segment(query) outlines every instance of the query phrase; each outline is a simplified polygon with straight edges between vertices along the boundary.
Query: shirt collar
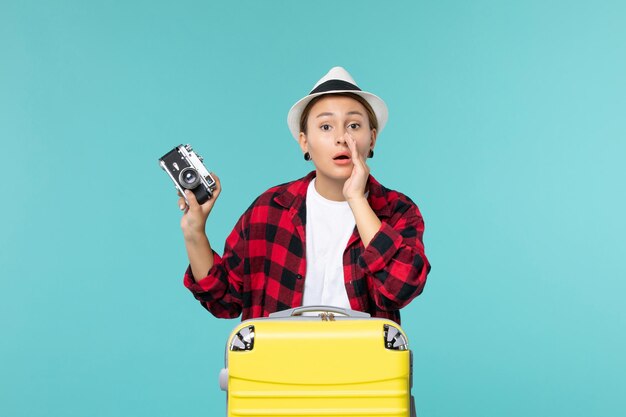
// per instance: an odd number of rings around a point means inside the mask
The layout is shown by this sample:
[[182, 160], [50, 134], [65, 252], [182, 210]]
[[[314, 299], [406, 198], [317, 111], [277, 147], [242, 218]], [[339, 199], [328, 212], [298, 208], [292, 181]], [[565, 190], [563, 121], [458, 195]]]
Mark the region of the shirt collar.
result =
[[291, 183], [273, 198], [275, 202], [285, 208], [297, 209], [302, 203], [305, 197], [308, 186], [312, 179], [316, 177], [316, 172], [312, 171], [306, 176], [298, 180]]
[[[304, 177], [287, 185], [288, 186], [274, 197], [275, 202], [285, 208], [290, 208], [296, 212], [305, 200], [307, 189], [309, 184], [316, 175], [316, 171], [312, 171]], [[368, 185], [369, 189], [368, 202], [378, 217], [390, 217], [390, 212], [391, 208], [388, 199], [388, 190], [384, 187], [371, 175], [368, 177]]]

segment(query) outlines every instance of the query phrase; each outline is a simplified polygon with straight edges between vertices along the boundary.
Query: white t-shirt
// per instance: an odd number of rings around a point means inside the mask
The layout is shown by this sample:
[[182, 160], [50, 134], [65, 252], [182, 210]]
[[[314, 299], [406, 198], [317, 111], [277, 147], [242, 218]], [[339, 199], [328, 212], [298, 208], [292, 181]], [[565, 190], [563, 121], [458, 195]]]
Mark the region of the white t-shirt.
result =
[[355, 226], [354, 216], [347, 202], [343, 201], [339, 202], [325, 199], [315, 190], [315, 178], [309, 184], [306, 196], [306, 255], [307, 267], [302, 305], [328, 305], [351, 309], [345, 286], [343, 268], [343, 254]]

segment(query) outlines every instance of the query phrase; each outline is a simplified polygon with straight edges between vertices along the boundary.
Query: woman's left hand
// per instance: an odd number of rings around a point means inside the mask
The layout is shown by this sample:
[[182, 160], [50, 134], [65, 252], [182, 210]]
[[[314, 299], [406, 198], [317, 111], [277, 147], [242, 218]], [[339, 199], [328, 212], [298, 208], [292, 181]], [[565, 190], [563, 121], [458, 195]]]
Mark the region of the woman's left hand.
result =
[[370, 171], [363, 156], [359, 154], [355, 139], [348, 133], [346, 133], [346, 142], [349, 148], [353, 165], [351, 176], [346, 181], [343, 188], [343, 194], [347, 201], [349, 201], [360, 198], [364, 198], [365, 194], [365, 189]]

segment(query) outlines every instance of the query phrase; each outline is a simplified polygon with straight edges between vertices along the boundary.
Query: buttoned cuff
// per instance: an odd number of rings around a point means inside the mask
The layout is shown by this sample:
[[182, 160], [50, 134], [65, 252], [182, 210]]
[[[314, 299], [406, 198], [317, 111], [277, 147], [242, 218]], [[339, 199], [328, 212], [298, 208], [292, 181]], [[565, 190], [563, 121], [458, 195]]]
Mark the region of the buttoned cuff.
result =
[[[209, 271], [207, 271], [207, 275], [198, 282], [195, 281], [192, 270], [190, 265], [189, 265], [184, 275], [184, 281], [183, 279], [184, 286], [194, 293], [204, 292], [208, 291], [210, 287], [214, 287], [214, 279], [209, 278]], [[214, 266], [221, 263], [221, 258], [217, 253], [213, 252], [213, 264]]]

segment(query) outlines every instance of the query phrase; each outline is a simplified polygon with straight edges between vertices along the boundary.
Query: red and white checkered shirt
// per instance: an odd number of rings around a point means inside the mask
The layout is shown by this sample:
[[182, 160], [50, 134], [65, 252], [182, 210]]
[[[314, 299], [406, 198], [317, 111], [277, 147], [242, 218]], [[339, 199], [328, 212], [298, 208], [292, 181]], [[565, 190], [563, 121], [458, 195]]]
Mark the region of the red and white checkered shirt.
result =
[[[315, 177], [315, 171], [303, 178], [271, 188], [258, 197], [241, 217], [226, 241], [223, 256], [214, 254], [214, 265], [205, 277], [196, 283], [189, 267], [184, 275], [184, 284], [209, 312], [219, 318], [235, 318], [242, 314], [242, 319], [264, 317], [273, 312], [301, 306], [306, 272], [305, 224], [306, 220], [306, 193], [308, 184]], [[400, 323], [400, 310], [423, 291], [430, 265], [425, 255], [422, 240], [424, 225], [419, 209], [409, 198], [399, 192], [387, 189], [370, 176], [368, 180], [369, 191], [368, 202], [383, 224], [366, 249], [360, 238], [356, 227], [343, 253], [343, 266], [345, 286], [352, 309], [370, 313], [374, 317], [384, 317]]]

